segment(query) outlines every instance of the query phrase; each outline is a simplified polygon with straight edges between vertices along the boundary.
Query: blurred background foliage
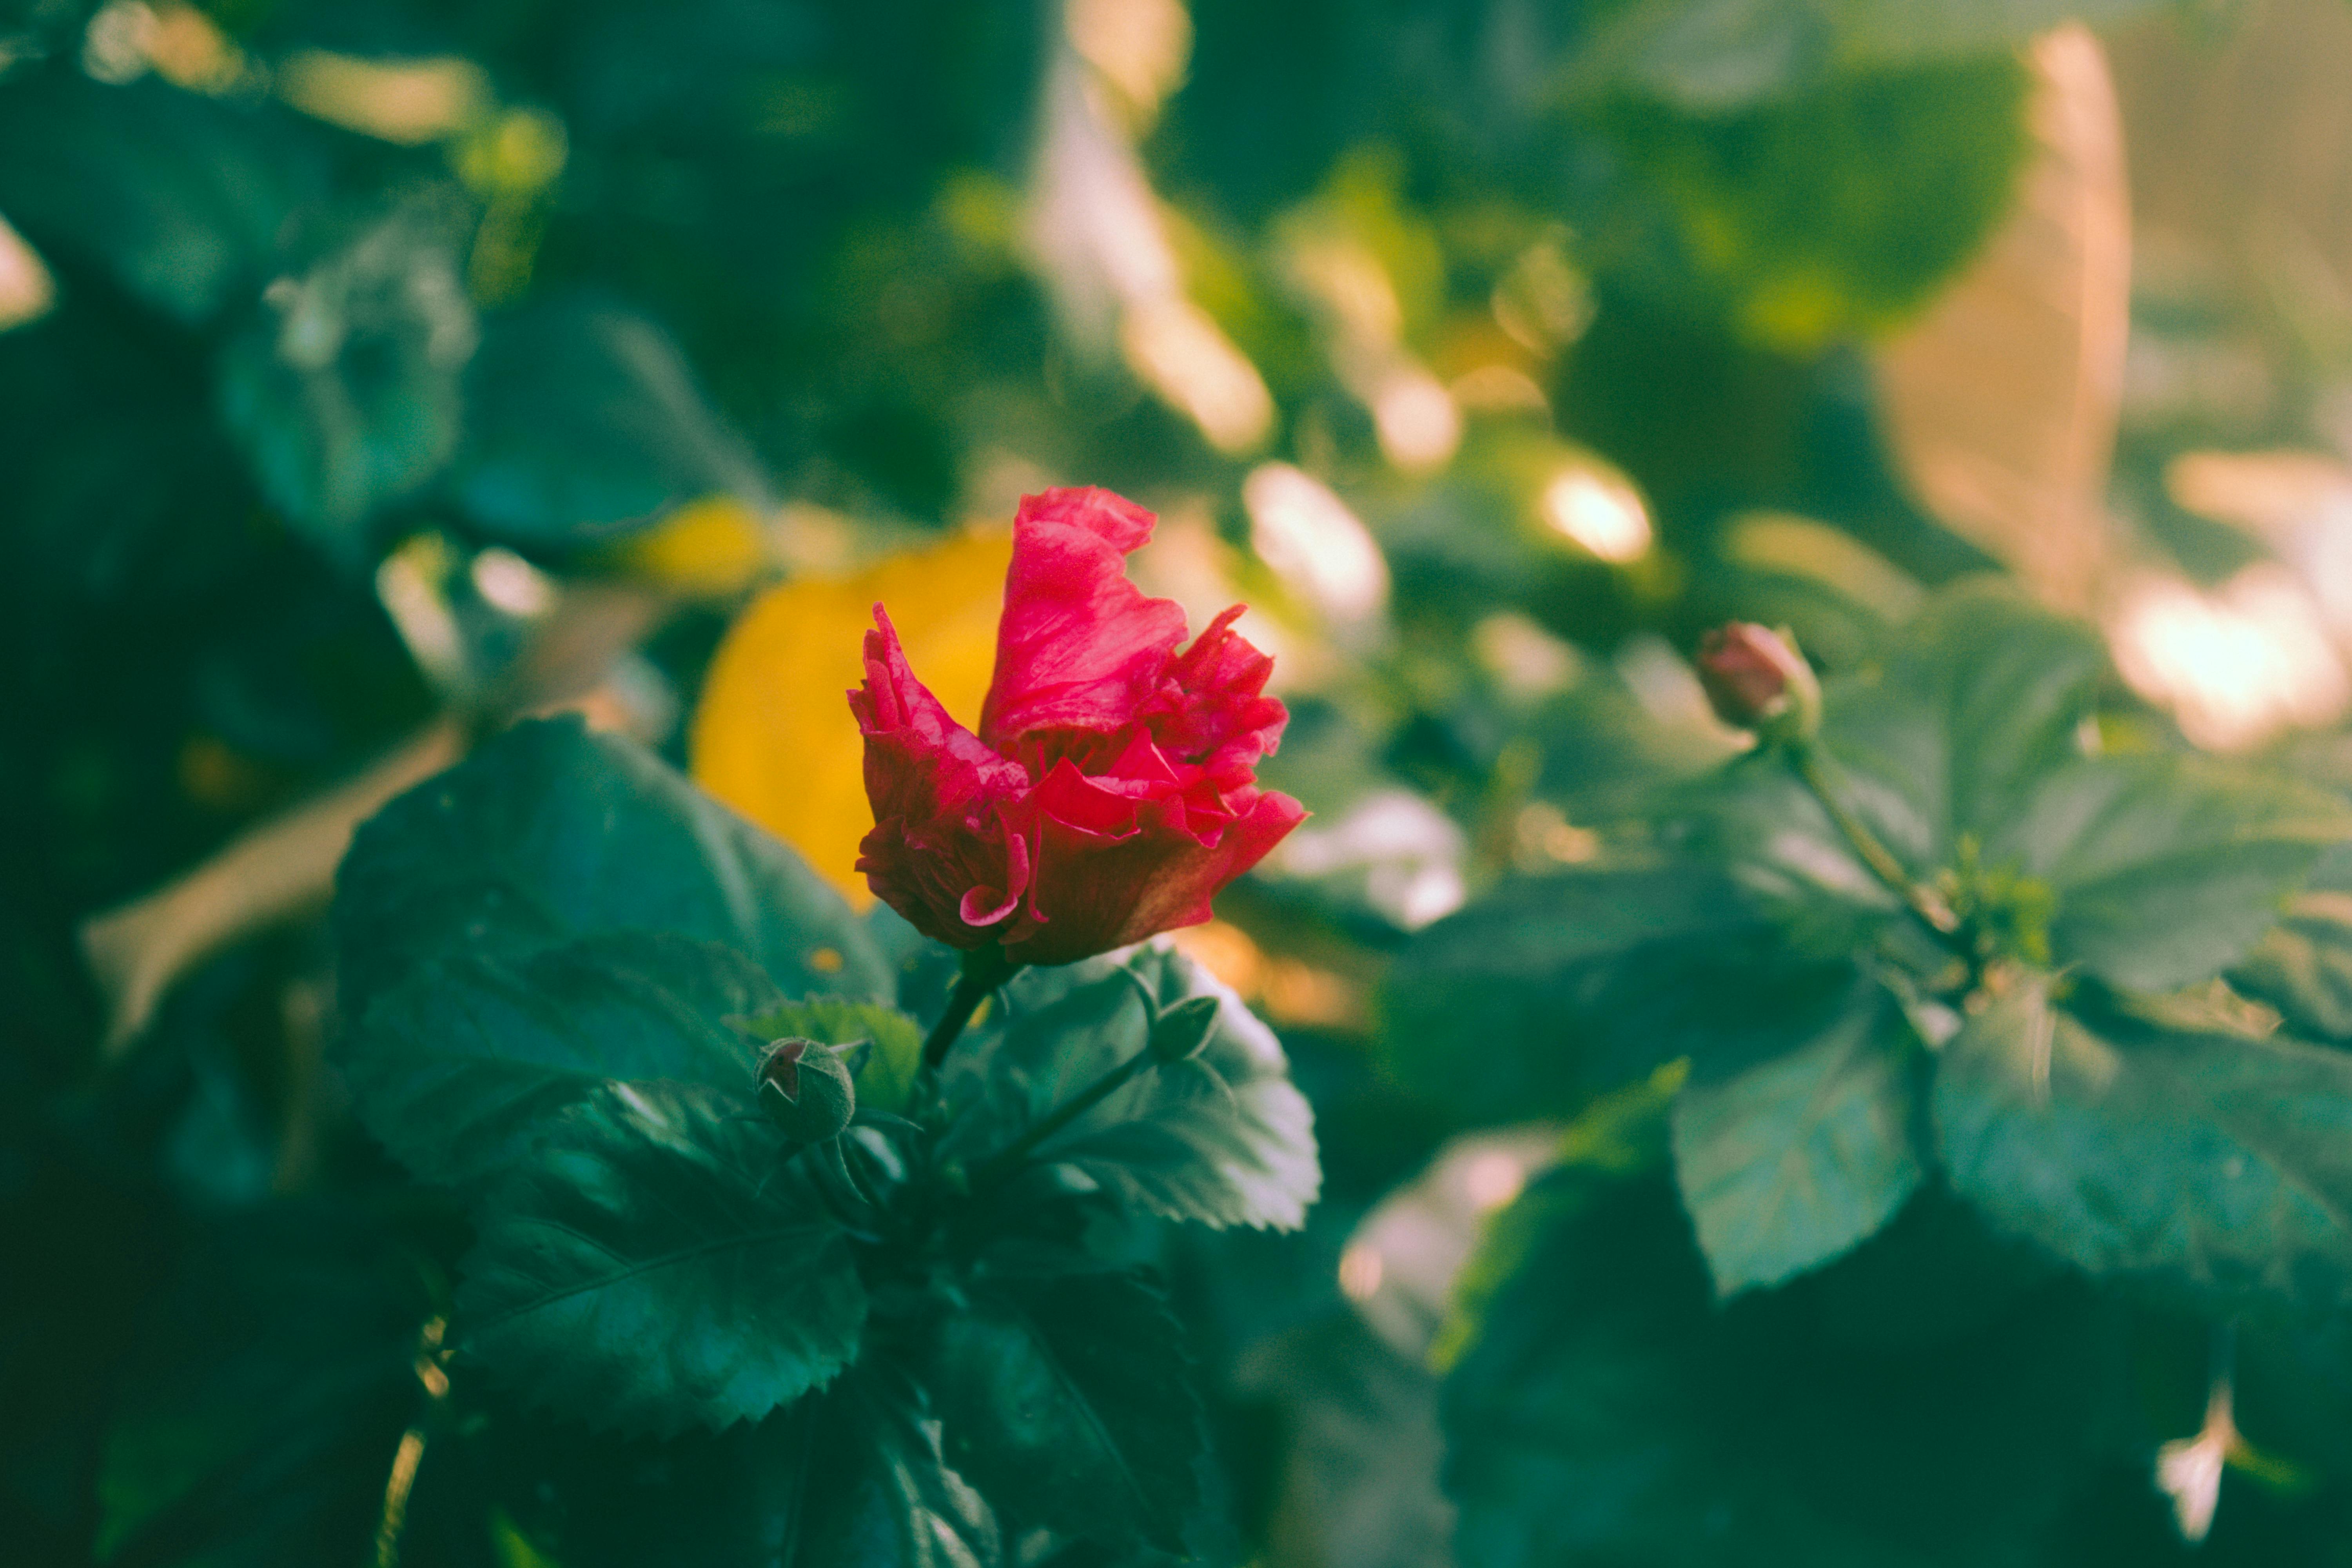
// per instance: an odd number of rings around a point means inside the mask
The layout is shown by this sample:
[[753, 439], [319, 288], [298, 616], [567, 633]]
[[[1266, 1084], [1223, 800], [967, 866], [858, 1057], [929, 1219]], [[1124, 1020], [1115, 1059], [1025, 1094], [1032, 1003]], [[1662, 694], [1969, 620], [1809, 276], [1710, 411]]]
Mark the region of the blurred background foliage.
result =
[[[1936, 585], [1988, 568], [2102, 629], [2114, 664], [2097, 721], [2117, 747], [2257, 752], [2332, 789], [2352, 788], [2352, 14], [2328, 0], [1093, 0], [440, 4], [437, 0], [0, 0], [0, 1545], [13, 1563], [358, 1562], [376, 1550], [409, 1387], [418, 1220], [352, 1207], [374, 1168], [320, 1054], [337, 1016], [319, 915], [352, 824], [512, 716], [569, 705], [661, 749], [850, 890], [866, 809], [844, 689], [877, 598], [951, 709], [977, 709], [1015, 498], [1053, 482], [1109, 485], [1161, 513], [1138, 576], [1200, 618], [1242, 598], [1295, 716], [1268, 776], [1318, 815], [1186, 944], [1275, 1022], [1317, 1107], [1328, 1194], [1303, 1237], [1171, 1241], [1253, 1555], [1274, 1563], [1549, 1563], [1597, 1538], [1608, 1562], [1682, 1562], [1699, 1546], [1636, 1506], [1728, 1508], [1752, 1537], [1861, 1562], [1875, 1510], [1917, 1505], [1951, 1534], [1917, 1561], [2149, 1563], [2185, 1550], [2147, 1472], [2156, 1441], [2197, 1431], [2208, 1373], [2203, 1309], [2120, 1301], [1927, 1201], [1836, 1268], [1719, 1310], [1656, 1164], [1657, 1079], [1587, 1107], [1520, 1093], [1507, 1026], [1450, 1082], [1395, 1071], [1381, 981], [1441, 917], [1639, 844], [1644, 800], [1732, 752], [1684, 658], [1702, 626], [1733, 615], [1790, 626], [1825, 670], [1865, 668]], [[2235, 1562], [2352, 1561], [2340, 1324], [2248, 1338], [2248, 1430], [2209, 1551]], [[1486, 1426], [1622, 1421], [1622, 1516], [1545, 1533], [1510, 1512], [1588, 1507], [1474, 1442], [1445, 1455], [1435, 1391], [1476, 1300], [1565, 1284], [1578, 1258], [1618, 1259], [1632, 1282], [1591, 1327], [1600, 1384], [1547, 1394], [1491, 1335], [1445, 1396]], [[1505, 1270], [1479, 1234], [1543, 1165], [1560, 1219]], [[543, 1562], [495, 1510], [472, 1535], [411, 1542], [410, 1561]], [[2310, 944], [2272, 958], [2341, 985], [2340, 891], [2297, 906]], [[1519, 1017], [1587, 980], [1550, 973], [1523, 997], [1415, 996], [1409, 1016]], [[2018, 1412], [2097, 1405], [2141, 1423], [2062, 1455], [2084, 1426]], [[1780, 1468], [1707, 1504], [1734, 1449]], [[275, 1405], [328, 1415], [292, 1434], [252, 1417]]]

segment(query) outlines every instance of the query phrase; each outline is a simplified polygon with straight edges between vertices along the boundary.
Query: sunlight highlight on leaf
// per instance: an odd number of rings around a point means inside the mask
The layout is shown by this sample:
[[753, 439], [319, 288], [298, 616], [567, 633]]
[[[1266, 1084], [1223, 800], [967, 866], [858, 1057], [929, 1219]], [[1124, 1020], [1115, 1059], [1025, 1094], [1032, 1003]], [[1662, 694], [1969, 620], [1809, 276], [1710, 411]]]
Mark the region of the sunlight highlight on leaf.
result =
[[652, 527], [627, 539], [616, 552], [619, 563], [631, 572], [689, 595], [716, 597], [740, 591], [753, 582], [769, 564], [770, 558], [757, 514], [739, 498], [721, 494], [688, 502]]
[[973, 532], [919, 552], [895, 557], [847, 580], [805, 579], [777, 588], [757, 601], [734, 626], [711, 664], [689, 739], [692, 773], [709, 792], [785, 840], [862, 909], [873, 900], [856, 867], [858, 843], [873, 824], [863, 779], [863, 742], [844, 695], [862, 677], [862, 640], [877, 602], [886, 604], [911, 662], [948, 710], [967, 723], [976, 721], [992, 666], [995, 627], [1011, 547], [1009, 534]]

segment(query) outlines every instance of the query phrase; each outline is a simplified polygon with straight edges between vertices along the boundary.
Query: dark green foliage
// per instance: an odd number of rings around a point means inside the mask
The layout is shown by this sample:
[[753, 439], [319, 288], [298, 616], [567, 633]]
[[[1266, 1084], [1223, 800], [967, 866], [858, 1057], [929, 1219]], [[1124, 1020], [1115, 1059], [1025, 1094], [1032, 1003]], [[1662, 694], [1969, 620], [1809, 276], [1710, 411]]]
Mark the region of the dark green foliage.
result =
[[1206, 1439], [1178, 1323], [1157, 1290], [1134, 1276], [1107, 1273], [1042, 1280], [1013, 1276], [975, 1282], [968, 1307], [938, 1321], [925, 1365], [948, 1435], [950, 1458], [1016, 1522], [1087, 1539], [1117, 1552], [1145, 1544], [1181, 1554], [1187, 1514], [1201, 1502], [1194, 1466]]
[[479, 1531], [481, 1510], [495, 1501], [506, 1513], [513, 1537], [574, 1568], [628, 1568], [675, 1554], [709, 1568], [761, 1568], [781, 1561], [835, 1568], [993, 1568], [1003, 1561], [1000, 1527], [985, 1501], [942, 1458], [938, 1426], [919, 1386], [887, 1362], [870, 1361], [763, 1421], [663, 1439], [618, 1436], [488, 1401], [439, 1448], [441, 1471], [429, 1449], [410, 1531]]
[[1447, 1384], [1448, 1487], [1463, 1510], [1456, 1550], [1471, 1568], [1517, 1568], [1583, 1560], [1695, 1564], [1706, 1563], [1967, 1564], [2004, 1559], [2042, 1532], [2106, 1456], [2126, 1399], [2118, 1318], [2072, 1282], [2046, 1285], [1969, 1327], [1899, 1350], [1847, 1338], [1832, 1307], [1841, 1265], [1817, 1285], [1716, 1308], [1701, 1258], [1668, 1184], [1658, 1175], [1615, 1177], [1569, 1168], [1521, 1200], [1553, 1210], [1540, 1240], [1486, 1311], [1481, 1334]]
[[1149, 1048], [1145, 994], [1162, 1013], [1193, 996], [1215, 996], [1219, 1022], [1200, 1055], [1139, 1076], [1037, 1151], [1040, 1164], [1066, 1163], [1123, 1200], [1171, 1219], [1224, 1226], [1297, 1228], [1320, 1186], [1308, 1104], [1291, 1081], [1276, 1037], [1225, 988], [1175, 952], [1154, 945], [1120, 964], [1104, 958], [1020, 974], [1005, 990], [1009, 1016], [1000, 1034], [982, 1033], [945, 1089], [951, 1102], [969, 1095], [979, 1103], [952, 1128], [943, 1147], [949, 1157], [973, 1162], [1120, 1064]]
[[223, 350], [218, 370], [222, 419], [247, 453], [265, 496], [288, 520], [348, 560], [363, 555], [366, 524], [387, 504], [419, 489], [445, 468], [461, 436], [461, 377], [478, 337], [475, 315], [460, 281], [452, 216], [420, 203], [386, 215], [308, 263], [274, 279]]
[[[1938, 595], [1879, 663], [1831, 684], [1819, 747], [1801, 757], [1769, 746], [1669, 801], [1664, 825], [1690, 861], [1525, 882], [1423, 934], [1391, 975], [1385, 1033], [1391, 1070], [1421, 1090], [1488, 1118], [1557, 1108], [1678, 1055], [1691, 1063], [1673, 1119], [1675, 1174], [1717, 1286], [1726, 1295], [1776, 1283], [1838, 1257], [1884, 1226], [1941, 1163], [1956, 1189], [1995, 1222], [2099, 1273], [2171, 1277], [2230, 1291], [2265, 1288], [2309, 1303], [2336, 1300], [2352, 1177], [2326, 1152], [2352, 1104], [2352, 1072], [2336, 1052], [2260, 1033], [2239, 1013], [2132, 997], [2210, 981], [2277, 925], [2288, 894], [2352, 826], [2339, 800], [2288, 781], [2171, 755], [2084, 756], [2076, 742], [2101, 663], [2085, 633], [1989, 584], [1967, 584]], [[1884, 847], [1875, 867], [1855, 835]]]
[[457, 1323], [466, 1345], [491, 1374], [531, 1397], [591, 1423], [666, 1434], [696, 1420], [715, 1428], [760, 1416], [828, 1380], [855, 1356], [866, 1301], [843, 1237], [806, 1175], [782, 1168], [792, 1155], [762, 1121], [745, 1118], [749, 1095], [701, 1084], [658, 1082], [605, 1082], [558, 1114], [543, 1114], [538, 1141], [477, 1209], [478, 1243], [465, 1262]]
[[2202, 981], [2242, 957], [2280, 919], [2285, 893], [2303, 879], [2322, 851], [2342, 840], [2347, 822], [2341, 799], [2287, 782], [2209, 767], [2184, 758], [2090, 759], [2053, 772], [2032, 793], [2008, 830], [1988, 833], [1982, 858], [1990, 865], [2010, 866], [2049, 887], [2057, 905], [2050, 937], [2053, 952], [2120, 985], [2155, 991]]
[[354, 1208], [313, 1204], [214, 1222], [190, 1237], [173, 1279], [151, 1303], [144, 1352], [128, 1366], [99, 1479], [98, 1554], [114, 1564], [196, 1562], [258, 1567], [296, 1559], [356, 1561], [370, 1544], [394, 1448], [424, 1400], [414, 1367], [430, 1303], [423, 1279], [381, 1217]]
[[1579, 83], [1586, 91], [1636, 91], [1700, 112], [1724, 112], [1806, 89], [1834, 71], [1881, 68], [1940, 58], [1977, 56], [2023, 44], [2069, 18], [2104, 25], [2153, 7], [2153, 0], [2091, 0], [2091, 4], [1939, 4], [1931, 0], [1634, 0], [1612, 9], [1594, 32], [1578, 66]]
[[468, 408], [467, 442], [452, 474], [451, 489], [470, 521], [489, 537], [529, 547], [555, 546], [625, 530], [687, 500], [719, 492], [757, 500], [763, 487], [749, 453], [706, 404], [677, 347], [658, 326], [635, 312], [591, 299], [568, 297], [488, 319], [464, 387]]
[[1760, 1057], [1791, 1041], [1790, 1018], [1845, 990], [1852, 971], [1843, 963], [1792, 963], [1769, 921], [1722, 873], [1695, 860], [1628, 869], [1596, 869], [1511, 883], [1472, 908], [1430, 928], [1404, 952], [1384, 990], [1382, 1041], [1391, 1071], [1410, 1086], [1475, 1120], [1507, 1121], [1573, 1110], [1590, 1095], [1685, 1054]]
[[2233, 987], [2277, 1008], [2298, 1032], [2339, 1046], [2352, 1040], [2352, 902], [2342, 891], [2312, 889], [2292, 900], [2284, 918], [2229, 975]]
[[764, 974], [732, 950], [671, 934], [631, 931], [584, 939], [510, 962], [459, 952], [426, 963], [370, 1009], [347, 1047], [343, 1064], [370, 1131], [421, 1176], [467, 1185], [499, 1175], [547, 1119], [580, 1102], [607, 1080], [677, 1079], [738, 1092], [748, 1108], [759, 1052], [726, 1021], [772, 1006], [777, 994]]
[[1888, 74], [1834, 77], [1801, 95], [1719, 116], [1651, 100], [1606, 101], [1594, 111], [1601, 142], [1632, 174], [1593, 215], [1601, 247], [1637, 289], [1686, 291], [1701, 310], [1718, 312], [1746, 336], [1770, 346], [1808, 350], [1843, 333], [1889, 325], [1915, 312], [1968, 259], [2005, 211], [2028, 147], [2021, 114], [2030, 79], [2017, 61], [1998, 57]]
[[1955, 1187], [1997, 1221], [2095, 1272], [2169, 1276], [2226, 1294], [2269, 1290], [2321, 1303], [2341, 1300], [2351, 1279], [2352, 1056], [2292, 1040], [2062, 1010], [2029, 987], [1986, 1008], [1948, 1044], [1937, 1080], [1935, 1112], [1940, 1151]]
[[121, 289], [184, 326], [203, 325], [257, 298], [277, 255], [281, 228], [299, 206], [322, 194], [325, 163], [303, 124], [274, 108], [225, 104], [150, 79], [117, 87], [50, 68], [10, 83], [0, 96], [0, 142], [10, 153], [0, 167], [0, 209], [36, 243], [103, 269]]
[[[2086, 634], [1986, 584], [1942, 593], [1868, 666], [1831, 682], [1817, 750], [1764, 749], [1663, 800], [1658, 827], [1689, 861], [1522, 882], [1420, 937], [1390, 981], [1389, 1056], [1415, 1086], [1501, 1085], [1470, 1102], [1488, 1117], [1541, 1089], [1565, 1109], [1609, 1080], [1592, 1072], [1627, 1019], [1708, 1016], [1724, 1021], [1658, 1039], [1688, 1065], [1604, 1100], [1569, 1130], [1559, 1165], [1492, 1226], [1442, 1348], [1460, 1357], [1445, 1396], [1462, 1559], [1476, 1566], [1586, 1561], [1909, 1563], [2066, 1561], [2084, 1529], [2132, 1531], [2107, 1477], [2195, 1426], [2209, 1364], [2196, 1332], [2167, 1342], [2153, 1324], [2187, 1311], [2260, 1321], [2261, 1365], [2303, 1368], [2294, 1389], [2266, 1371], [2261, 1426], [2284, 1446], [2269, 1484], [2281, 1489], [2343, 1473], [2324, 1427], [2343, 1384], [2309, 1327], [2340, 1308], [2352, 1254], [2352, 1056], [2295, 1036], [2326, 1030], [2336, 848], [2352, 830], [2339, 799], [2278, 776], [2166, 752], [2101, 756], [2084, 744], [2101, 659]], [[1429, 1051], [1412, 1031], [1444, 1032], [1449, 1011], [1475, 1022]], [[2284, 1026], [2215, 977], [2231, 976], [2280, 1008]], [[1809, 970], [1825, 982], [1807, 997], [1785, 987]], [[2320, 889], [2287, 902], [2316, 866]]]
[[337, 926], [351, 1009], [362, 1016], [372, 998], [425, 961], [456, 950], [484, 955], [522, 954], [578, 936], [630, 929], [672, 931], [733, 947], [756, 960], [782, 992], [877, 999], [887, 987], [878, 958], [843, 900], [783, 846], [720, 806], [641, 749], [564, 720], [521, 725], [486, 746], [465, 764], [398, 800], [361, 834], [340, 876]]

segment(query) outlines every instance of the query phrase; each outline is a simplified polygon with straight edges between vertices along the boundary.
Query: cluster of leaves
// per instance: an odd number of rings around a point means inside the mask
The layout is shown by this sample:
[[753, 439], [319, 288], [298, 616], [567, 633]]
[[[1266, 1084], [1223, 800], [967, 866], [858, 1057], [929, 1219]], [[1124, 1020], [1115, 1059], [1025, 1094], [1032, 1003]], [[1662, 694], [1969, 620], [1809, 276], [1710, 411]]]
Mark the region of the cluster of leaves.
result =
[[[2303, 1491], [2347, 1480], [2339, 1442], [2325, 1435], [2347, 1389], [2324, 1344], [2352, 1279], [2352, 1171], [2343, 1153], [2352, 1103], [2326, 893], [2288, 896], [2339, 861], [2352, 822], [2340, 797], [2288, 778], [2164, 751], [2102, 751], [2096, 706], [2105, 655], [2090, 632], [1980, 581], [1938, 594], [1876, 659], [1829, 683], [1818, 742], [1758, 751], [1658, 799], [1648, 835], [1612, 863], [1516, 885], [1421, 937], [1390, 982], [1385, 1035], [1394, 1068], [1483, 1121], [1588, 1110], [1576, 1154], [1500, 1220], [1471, 1284], [1448, 1410], [1465, 1562], [1518, 1565], [1638, 1548], [1643, 1560], [1861, 1562], [2074, 1561], [2085, 1531], [2125, 1561], [2161, 1536], [2147, 1468], [2157, 1441], [2196, 1429], [2204, 1344], [2146, 1353], [2173, 1382], [2135, 1387], [2132, 1352], [2156, 1323], [2239, 1319], [2258, 1409], [2240, 1408], [2245, 1436]], [[2256, 1560], [2286, 1524], [2226, 1514], [2221, 1535]], [[1873, 869], [1864, 844], [1890, 851], [1902, 877]], [[2335, 1517], [2305, 1497], [2297, 1530]]]
[[[477, 1557], [505, 1529], [567, 1564], [639, 1561], [646, 1551], [709, 1563], [985, 1563], [1080, 1541], [1114, 1561], [1217, 1553], [1227, 1535], [1183, 1334], [1130, 1236], [1139, 1218], [1295, 1228], [1318, 1185], [1308, 1110], [1265, 1025], [1186, 960], [1161, 949], [1018, 976], [1002, 991], [997, 1018], [967, 1035], [933, 1098], [905, 1001], [932, 1001], [952, 958], [887, 915], [865, 922], [790, 852], [633, 746], [552, 721], [510, 731], [363, 828], [343, 869], [334, 914], [351, 1032], [343, 1063], [362, 1122], [471, 1233], [445, 1301], [415, 1288], [404, 1339], [444, 1313], [454, 1357], [441, 1372], [439, 1320], [427, 1336], [420, 1472], [400, 1532]], [[777, 1035], [871, 1045], [857, 1076], [859, 1120], [839, 1141], [840, 1176], [759, 1113], [753, 1093], [761, 1042]], [[1142, 1073], [1041, 1142], [1022, 1137], [1085, 1087], [1145, 1050], [1150, 1020], [1202, 996], [1214, 1021], [1198, 1056]], [[114, 1440], [134, 1449], [152, 1429], [136, 1423]], [[389, 1468], [396, 1421], [375, 1455]]]

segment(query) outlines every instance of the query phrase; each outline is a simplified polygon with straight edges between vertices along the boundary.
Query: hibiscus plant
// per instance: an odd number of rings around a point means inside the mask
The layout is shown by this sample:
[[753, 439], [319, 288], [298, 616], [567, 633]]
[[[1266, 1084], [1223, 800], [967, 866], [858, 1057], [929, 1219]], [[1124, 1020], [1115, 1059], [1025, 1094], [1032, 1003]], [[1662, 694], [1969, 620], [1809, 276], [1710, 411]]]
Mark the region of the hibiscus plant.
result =
[[[995, 679], [976, 740], [915, 682], [884, 618], [857, 694], [877, 819], [864, 862], [886, 904], [863, 919], [786, 847], [635, 746], [562, 719], [520, 724], [389, 806], [362, 830], [340, 874], [333, 920], [350, 1034], [341, 1058], [363, 1125], [471, 1238], [414, 1328], [429, 1394], [413, 1429], [422, 1527], [437, 1498], [477, 1491], [561, 1563], [736, 1559], [752, 1543], [802, 1565], [991, 1562], [1063, 1550], [1128, 1559], [1217, 1554], [1228, 1534], [1184, 1338], [1138, 1240], [1143, 1225], [1297, 1227], [1319, 1184], [1309, 1113], [1273, 1035], [1228, 988], [1150, 936], [1207, 917], [1210, 899], [1304, 815], [1252, 777], [1286, 722], [1262, 658], [1221, 618], [1186, 647], [1182, 611], [1129, 584], [1122, 558], [1150, 533], [1150, 516], [1103, 491], [1033, 497], [1018, 521]], [[547, 1432], [598, 1433], [565, 1471]]]

